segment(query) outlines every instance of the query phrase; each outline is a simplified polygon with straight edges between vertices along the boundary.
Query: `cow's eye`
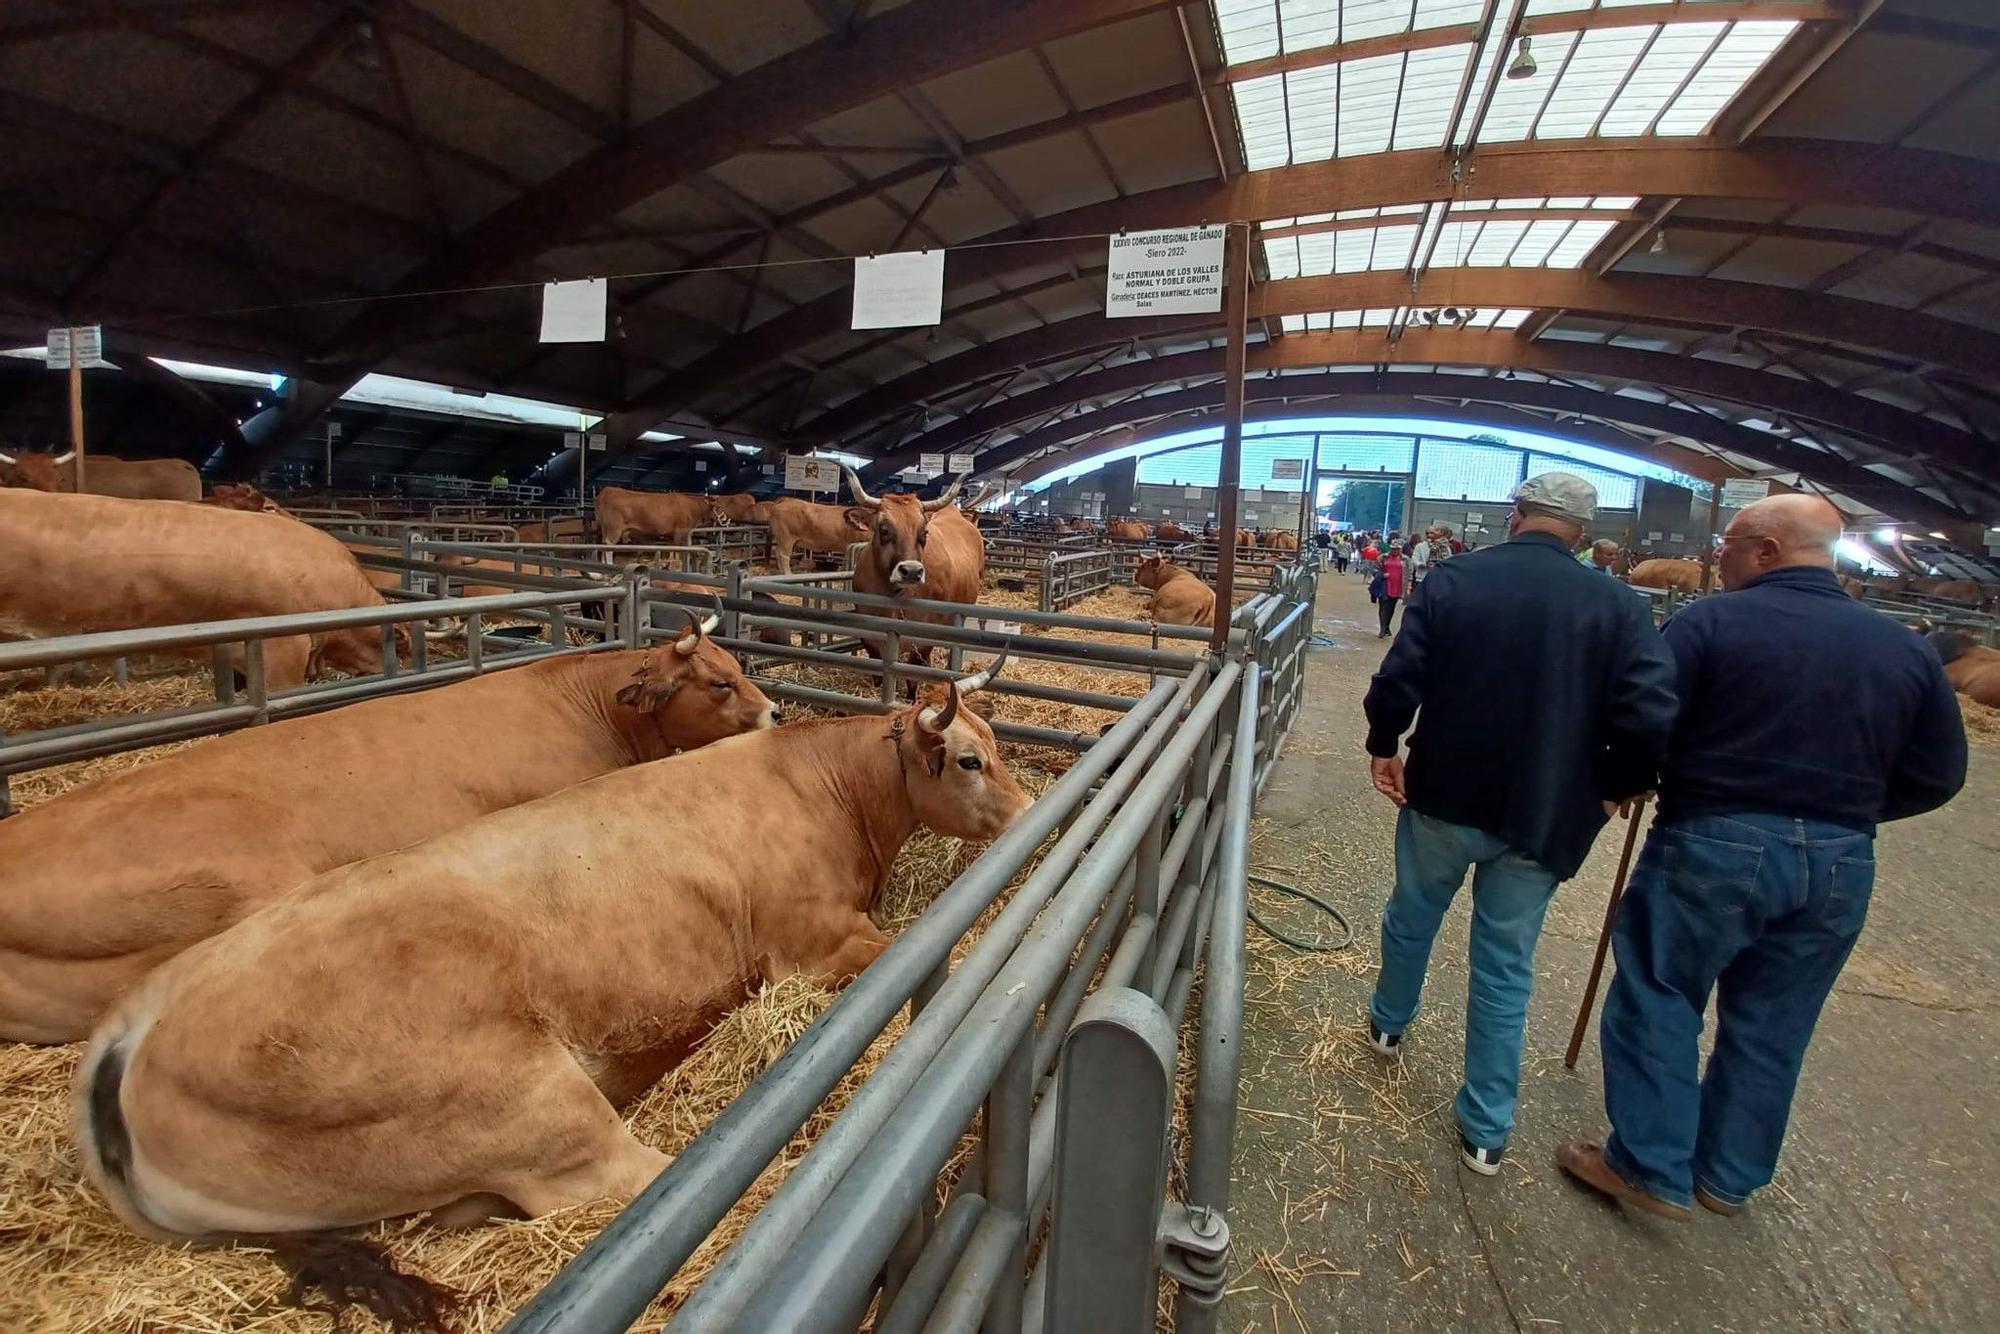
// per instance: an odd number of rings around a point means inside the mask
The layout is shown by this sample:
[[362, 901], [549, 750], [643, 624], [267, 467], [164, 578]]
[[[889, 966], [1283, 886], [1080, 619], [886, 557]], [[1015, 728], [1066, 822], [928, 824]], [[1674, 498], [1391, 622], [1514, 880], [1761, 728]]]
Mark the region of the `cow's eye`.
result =
[[727, 692], [733, 689], [732, 683], [727, 680], [717, 680], [710, 683], [710, 688], [718, 692]]
[[917, 540], [918, 545], [921, 547], [927, 544], [928, 536], [927, 529], [919, 533]]
[[975, 754], [968, 754], [960, 756], [957, 762], [960, 768], [968, 770], [980, 770], [983, 766], [981, 758]]

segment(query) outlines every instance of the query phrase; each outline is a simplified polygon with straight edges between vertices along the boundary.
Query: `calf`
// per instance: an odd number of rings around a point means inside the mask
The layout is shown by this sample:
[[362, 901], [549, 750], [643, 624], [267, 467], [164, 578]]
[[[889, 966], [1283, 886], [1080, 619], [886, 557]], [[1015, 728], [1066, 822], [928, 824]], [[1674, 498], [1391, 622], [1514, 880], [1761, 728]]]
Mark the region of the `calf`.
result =
[[803, 722], [726, 740], [701, 750], [608, 774], [405, 849], [327, 874], [156, 971], [97, 1030], [76, 1079], [79, 1133], [89, 1176], [124, 1221], [144, 1233], [178, 1238], [319, 1230], [441, 1209], [452, 1222], [505, 1207], [532, 1216], [599, 1198], [629, 1199], [669, 1161], [630, 1133], [617, 1115], [758, 984], [801, 972], [832, 984], [863, 971], [889, 942], [868, 916], [901, 847], [919, 825], [968, 840], [995, 838], [1030, 802], [1002, 762], [991, 731], [948, 685], [894, 714]]
[[117, 997], [157, 965], [322, 872], [415, 842], [606, 772], [772, 724], [773, 705], [698, 624], [682, 640], [650, 650], [565, 656], [420, 693], [392, 696], [224, 736], [82, 787], [0, 823], [0, 1040], [62, 1042], [83, 1039]]
[[793, 551], [830, 554], [844, 552], [857, 538], [870, 530], [866, 517], [847, 507], [814, 503], [780, 496], [749, 512], [751, 521], [768, 523], [770, 529], [773, 557], [782, 573], [793, 573]]
[[1959, 631], [1939, 630], [1925, 636], [1945, 665], [1946, 675], [1957, 692], [1986, 707], [2000, 708], [2000, 650], [1978, 644], [1968, 635]]
[[1192, 572], [1157, 555], [1142, 559], [1135, 568], [1134, 583], [1155, 591], [1149, 615], [1158, 623], [1197, 626], [1213, 626], [1217, 596], [1213, 589]]

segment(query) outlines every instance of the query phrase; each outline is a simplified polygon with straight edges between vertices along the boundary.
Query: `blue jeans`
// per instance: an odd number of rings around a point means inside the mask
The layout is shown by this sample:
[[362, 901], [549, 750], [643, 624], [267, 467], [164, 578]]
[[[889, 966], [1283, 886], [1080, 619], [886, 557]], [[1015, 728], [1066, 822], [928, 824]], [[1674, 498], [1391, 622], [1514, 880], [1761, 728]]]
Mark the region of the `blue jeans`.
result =
[[1382, 924], [1382, 968], [1370, 1007], [1374, 1024], [1385, 1033], [1401, 1034], [1417, 1013], [1431, 950], [1442, 920], [1470, 868], [1474, 868], [1464, 1079], [1455, 1104], [1460, 1129], [1476, 1147], [1503, 1148], [1513, 1131], [1535, 946], [1558, 879], [1553, 873], [1485, 831], [1436, 819], [1406, 806], [1400, 813], [1396, 835], [1397, 879]]
[[[1605, 1159], [1628, 1182], [1667, 1200], [1688, 1205], [1695, 1186], [1726, 1202], [1739, 1203], [1773, 1178], [1803, 1057], [1821, 1009], [1864, 925], [1874, 877], [1873, 835], [1829, 822], [1748, 813], [1696, 816], [1654, 828], [1632, 874], [1613, 932], [1616, 967], [1600, 1025], [1606, 1106], [1612, 1128]], [[1717, 993], [1717, 1030], [1706, 1073], [1697, 1082], [1703, 1015], [1711, 990]]]

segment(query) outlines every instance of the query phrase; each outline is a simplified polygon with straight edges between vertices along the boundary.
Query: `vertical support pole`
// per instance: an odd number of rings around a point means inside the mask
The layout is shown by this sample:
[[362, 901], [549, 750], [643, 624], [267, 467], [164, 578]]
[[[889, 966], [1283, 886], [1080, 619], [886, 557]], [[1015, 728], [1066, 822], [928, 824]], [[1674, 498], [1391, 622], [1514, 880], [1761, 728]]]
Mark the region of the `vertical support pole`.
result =
[[74, 486], [77, 494], [86, 494], [86, 461], [83, 392], [78, 343], [79, 330], [73, 326], [69, 330], [69, 358], [68, 381], [70, 437], [71, 448], [74, 454], [73, 465]]
[[[737, 602], [743, 598], [743, 582], [745, 567], [741, 562], [731, 562], [727, 570], [726, 596], [729, 602]], [[722, 617], [721, 627], [724, 638], [733, 639], [741, 635], [741, 614], [734, 606], [725, 605]]]
[[1227, 227], [1224, 266], [1226, 335], [1225, 416], [1218, 480], [1218, 539], [1216, 606], [1211, 650], [1219, 656], [1227, 649], [1229, 611], [1234, 605], [1236, 530], [1238, 525], [1246, 352], [1245, 348], [1249, 270], [1248, 226], [1234, 223]]
[[214, 693], [217, 703], [226, 706], [235, 703], [234, 670], [228, 643], [219, 643], [211, 646], [211, 665]]
[[897, 674], [895, 668], [900, 658], [901, 646], [901, 637], [898, 632], [890, 631], [885, 638], [883, 653], [883, 671], [880, 686], [880, 700], [887, 705], [896, 702], [896, 688]]
[[983, 1334], [1020, 1334], [1026, 1281], [1025, 1261], [1029, 1205], [1030, 1133], [1034, 1087], [1034, 1034], [1032, 1029], [1024, 1033], [1005, 1063], [987, 1101], [985, 1132], [986, 1196], [991, 1208], [1013, 1218], [1017, 1231], [982, 1326]]
[[1707, 534], [1702, 553], [1701, 564], [1701, 592], [1712, 592], [1712, 579], [1715, 556], [1715, 546], [1719, 528], [1722, 487], [1720, 481], [1711, 481], [1711, 498], [1707, 522]]
[[249, 702], [257, 711], [252, 725], [267, 723], [268, 693], [264, 648], [264, 641], [260, 639], [250, 639], [245, 642], [245, 673]]

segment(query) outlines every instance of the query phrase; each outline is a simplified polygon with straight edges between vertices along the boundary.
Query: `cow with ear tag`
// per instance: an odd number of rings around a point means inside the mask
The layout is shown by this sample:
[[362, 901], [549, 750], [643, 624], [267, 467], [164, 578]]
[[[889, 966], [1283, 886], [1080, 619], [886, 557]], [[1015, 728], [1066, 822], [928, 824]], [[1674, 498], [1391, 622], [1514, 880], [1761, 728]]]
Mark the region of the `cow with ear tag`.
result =
[[535, 1215], [598, 1198], [628, 1199], [665, 1167], [667, 1156], [632, 1136], [615, 1109], [644, 1090], [759, 983], [800, 971], [834, 984], [867, 968], [888, 942], [868, 916], [901, 847], [919, 825], [965, 839], [997, 837], [1031, 802], [1004, 764], [991, 730], [961, 699], [989, 682], [998, 664], [891, 714], [797, 722], [610, 774], [319, 878], [157, 970], [100, 1026], [79, 1068], [75, 1105], [88, 1175], [124, 1221], [143, 1232], [177, 1238], [315, 1231], [435, 1210], [453, 1222], [492, 1209]]
[[83, 786], [0, 823], [0, 1039], [45, 1042], [81, 1041], [117, 999], [154, 967], [323, 872], [410, 844], [604, 773], [772, 724], [773, 704], [708, 635], [716, 622], [689, 614], [689, 631], [675, 642], [644, 650], [563, 656], [418, 693], [394, 695], [230, 734]]
[[[955, 480], [941, 496], [927, 501], [910, 494], [894, 493], [876, 497], [865, 491], [855, 471], [842, 465], [856, 503], [849, 513], [866, 526], [867, 539], [853, 550], [854, 588], [861, 593], [912, 599], [966, 603], [977, 603], [987, 569], [985, 543], [978, 529], [954, 504], [964, 479]], [[911, 610], [887, 613], [913, 623], [950, 624], [951, 615]], [[904, 660], [928, 666], [930, 646], [904, 644]], [[881, 656], [881, 645], [870, 644], [870, 651]]]

